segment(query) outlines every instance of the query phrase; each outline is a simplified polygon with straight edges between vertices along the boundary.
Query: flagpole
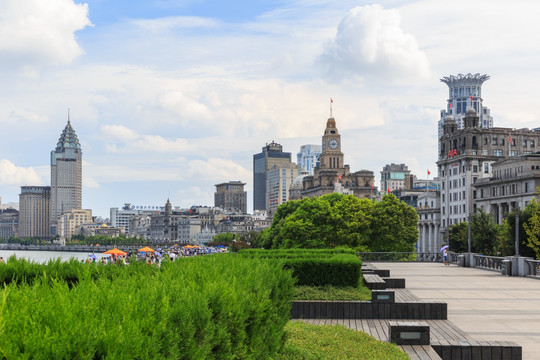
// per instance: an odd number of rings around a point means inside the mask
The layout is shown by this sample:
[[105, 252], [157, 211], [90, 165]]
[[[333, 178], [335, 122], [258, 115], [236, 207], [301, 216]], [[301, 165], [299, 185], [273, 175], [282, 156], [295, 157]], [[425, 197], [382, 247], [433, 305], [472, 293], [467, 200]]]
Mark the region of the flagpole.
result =
[[330, 118], [332, 118], [332, 106], [333, 100], [334, 99], [330, 98]]

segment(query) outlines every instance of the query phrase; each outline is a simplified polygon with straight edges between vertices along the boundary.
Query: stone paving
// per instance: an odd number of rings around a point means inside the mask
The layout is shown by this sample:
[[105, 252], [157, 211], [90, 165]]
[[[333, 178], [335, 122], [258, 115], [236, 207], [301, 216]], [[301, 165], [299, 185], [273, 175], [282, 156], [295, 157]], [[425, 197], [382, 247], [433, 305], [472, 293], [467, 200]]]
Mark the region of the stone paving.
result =
[[445, 266], [441, 263], [420, 263], [374, 262], [377, 268], [390, 270], [393, 278], [406, 278], [406, 288], [421, 299], [435, 302], [442, 301], [448, 303], [448, 319], [476, 340], [514, 341], [523, 347], [523, 360], [540, 360], [540, 280], [521, 277], [506, 277], [497, 272], [479, 269], [458, 267], [454, 265]]

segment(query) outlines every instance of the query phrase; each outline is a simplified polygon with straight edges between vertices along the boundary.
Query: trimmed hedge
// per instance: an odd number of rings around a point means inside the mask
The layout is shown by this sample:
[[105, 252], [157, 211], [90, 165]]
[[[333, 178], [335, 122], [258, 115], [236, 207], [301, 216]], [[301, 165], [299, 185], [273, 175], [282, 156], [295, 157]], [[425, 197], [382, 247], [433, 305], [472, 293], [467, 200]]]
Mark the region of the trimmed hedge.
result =
[[[72, 262], [65, 274], [76, 273], [77, 281], [67, 282], [62, 275], [52, 275], [46, 266], [40, 274], [33, 273], [32, 281], [23, 275], [11, 274], [12, 281], [3, 288], [0, 298], [0, 358], [71, 359], [234, 359], [266, 359], [274, 357], [285, 341], [283, 329], [289, 319], [291, 302], [295, 293], [290, 272], [283, 271], [276, 261], [264, 261], [220, 254], [178, 260], [174, 262], [163, 262], [161, 269], [138, 261], [129, 266], [91, 265]], [[0, 273], [9, 267], [14, 268], [16, 264], [0, 264]], [[23, 272], [34, 265], [20, 263], [19, 267]]]
[[302, 248], [294, 249], [276, 249], [272, 250], [258, 249], [248, 249], [240, 250], [239, 253], [243, 255], [250, 254], [350, 254], [354, 255], [356, 254], [355, 250], [348, 248], [338, 247], [340, 248], [324, 249], [308, 249]]
[[340, 287], [358, 287], [361, 276], [361, 272], [362, 262], [355, 257], [347, 255], [341, 255], [329, 259], [313, 258], [308, 258], [288, 259], [283, 261], [283, 265], [284, 269], [292, 269], [293, 277], [297, 279], [297, 285], [318, 286], [330, 285]]
[[248, 257], [264, 259], [274, 259], [279, 261], [285, 269], [291, 269], [294, 277], [297, 281], [296, 285], [319, 286], [329, 285], [340, 287], [348, 287], [346, 286], [358, 287], [360, 281], [362, 262], [355, 254], [354, 250], [341, 248], [339, 249], [295, 249], [261, 250], [257, 249], [243, 250], [238, 254], [242, 257]]

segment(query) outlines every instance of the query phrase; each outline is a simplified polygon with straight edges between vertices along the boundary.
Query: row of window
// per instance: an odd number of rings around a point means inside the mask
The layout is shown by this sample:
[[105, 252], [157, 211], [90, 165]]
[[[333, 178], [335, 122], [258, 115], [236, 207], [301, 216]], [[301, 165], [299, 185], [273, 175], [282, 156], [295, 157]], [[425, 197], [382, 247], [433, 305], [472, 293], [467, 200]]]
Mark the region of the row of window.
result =
[[[502, 185], [498, 187], [490, 187], [492, 188], [484, 192], [484, 189], [480, 189], [479, 199], [491, 197], [495, 197], [509, 195], [514, 195], [520, 193], [519, 184], [510, 184], [508, 185]], [[529, 185], [527, 181], [523, 185], [523, 193], [529, 193]], [[473, 190], [473, 198], [476, 199], [477, 197], [477, 192]]]

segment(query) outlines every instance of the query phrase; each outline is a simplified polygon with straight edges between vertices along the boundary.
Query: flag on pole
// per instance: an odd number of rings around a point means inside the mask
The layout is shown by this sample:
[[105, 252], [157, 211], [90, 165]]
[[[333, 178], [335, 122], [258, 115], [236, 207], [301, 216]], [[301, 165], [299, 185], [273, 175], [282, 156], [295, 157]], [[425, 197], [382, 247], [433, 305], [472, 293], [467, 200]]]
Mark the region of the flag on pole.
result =
[[333, 99], [331, 98], [330, 97], [330, 102], [333, 103]]
[[473, 100], [473, 96], [471, 94], [470, 98], [472, 102]]
[[509, 136], [509, 144], [512, 145], [512, 138], [510, 133]]
[[431, 174], [428, 168], [427, 173], [428, 176]]
[[388, 187], [387, 192], [390, 193], [391, 193], [391, 191], [390, 187]]

